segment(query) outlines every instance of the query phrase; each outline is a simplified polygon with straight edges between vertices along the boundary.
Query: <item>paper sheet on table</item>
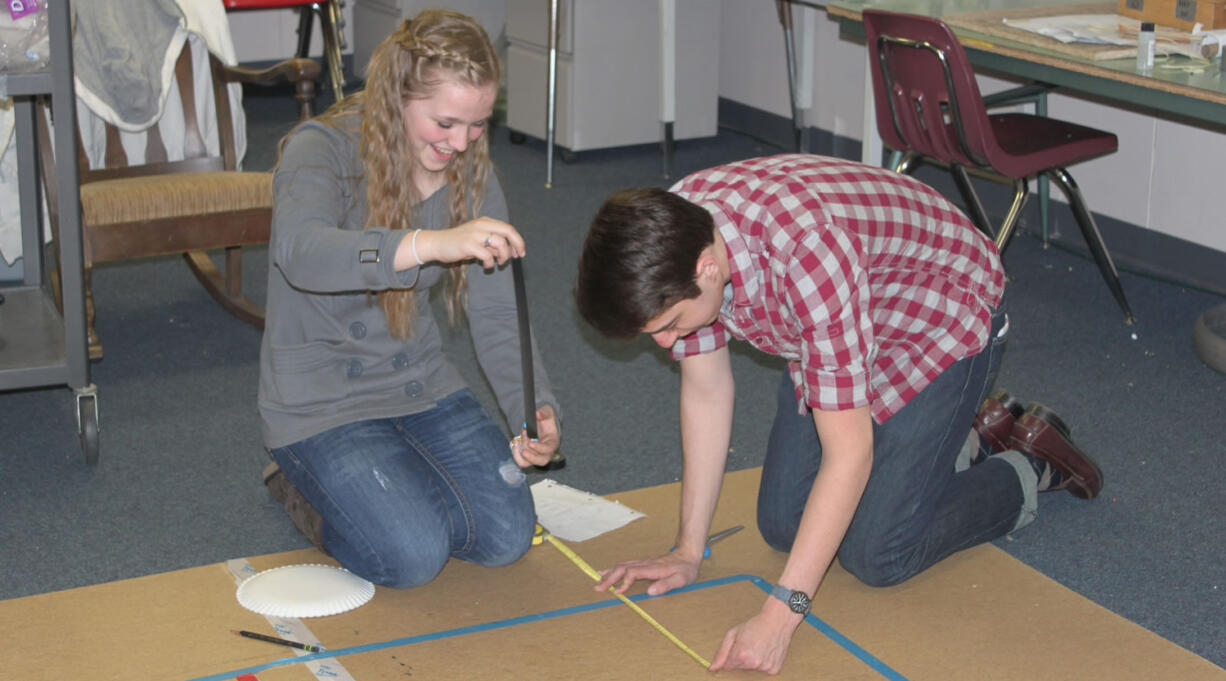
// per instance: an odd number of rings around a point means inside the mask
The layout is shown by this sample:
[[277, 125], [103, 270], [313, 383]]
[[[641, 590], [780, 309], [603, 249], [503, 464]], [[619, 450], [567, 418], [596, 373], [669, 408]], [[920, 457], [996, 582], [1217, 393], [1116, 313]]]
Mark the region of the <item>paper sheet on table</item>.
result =
[[[1004, 18], [1003, 22], [1010, 27], [1039, 34], [1066, 44], [1073, 43], [1107, 45], [1118, 45], [1122, 50], [1096, 55], [1096, 59], [1126, 58], [1135, 54], [1140, 24], [1139, 20], [1114, 14], [1079, 14], [1021, 19]], [[1193, 33], [1166, 26], [1157, 26], [1155, 53], [1160, 54], [1181, 54], [1196, 59], [1202, 59], [1201, 46], [1207, 39], [1216, 42], [1217, 38], [1205, 32]]]
[[549, 480], [544, 480], [531, 486], [538, 522], [554, 535], [564, 540], [577, 542], [587, 540], [621, 527], [638, 518], [645, 517], [643, 513], [602, 497]]
[[1139, 21], [1112, 14], [1082, 14], [1022, 19], [1003, 19], [1004, 23], [1011, 27], [1040, 34], [1064, 43], [1081, 43], [1127, 45], [1135, 47], [1136, 43], [1135, 36], [1130, 40], [1120, 35], [1119, 27], [1122, 23], [1131, 22], [1139, 27]]

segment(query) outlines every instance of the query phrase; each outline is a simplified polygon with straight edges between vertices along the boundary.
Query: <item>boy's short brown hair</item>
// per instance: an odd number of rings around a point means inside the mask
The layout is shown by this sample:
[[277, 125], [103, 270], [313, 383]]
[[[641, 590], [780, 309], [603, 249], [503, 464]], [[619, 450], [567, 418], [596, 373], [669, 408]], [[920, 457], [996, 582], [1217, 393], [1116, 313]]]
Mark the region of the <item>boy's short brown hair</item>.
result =
[[714, 242], [714, 221], [706, 210], [668, 191], [657, 188], [632, 188], [613, 193], [601, 206], [591, 224], [580, 258], [574, 296], [580, 315], [603, 335], [614, 338], [630, 338], [640, 333], [648, 322], [680, 301], [697, 297], [701, 292], [695, 281], [697, 260], [702, 251]]

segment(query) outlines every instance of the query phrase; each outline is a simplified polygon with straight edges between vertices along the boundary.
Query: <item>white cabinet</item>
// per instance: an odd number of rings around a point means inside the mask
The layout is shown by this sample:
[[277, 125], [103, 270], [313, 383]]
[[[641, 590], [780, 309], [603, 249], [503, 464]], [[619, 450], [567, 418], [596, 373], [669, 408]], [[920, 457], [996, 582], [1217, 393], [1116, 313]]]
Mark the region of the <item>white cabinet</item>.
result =
[[353, 22], [354, 73], [363, 74], [374, 48], [397, 28], [404, 19], [411, 18], [424, 9], [442, 8], [467, 14], [480, 23], [496, 46], [500, 42], [506, 18], [506, 0], [354, 0]]
[[[557, 65], [555, 143], [571, 152], [660, 141], [663, 137], [660, 115], [660, 21], [658, 0], [559, 0], [559, 45]], [[713, 136], [717, 133], [719, 43], [721, 3], [716, 0], [676, 0], [676, 75], [674, 140]], [[507, 125], [512, 131], [543, 139], [547, 133], [549, 0], [507, 0]]]

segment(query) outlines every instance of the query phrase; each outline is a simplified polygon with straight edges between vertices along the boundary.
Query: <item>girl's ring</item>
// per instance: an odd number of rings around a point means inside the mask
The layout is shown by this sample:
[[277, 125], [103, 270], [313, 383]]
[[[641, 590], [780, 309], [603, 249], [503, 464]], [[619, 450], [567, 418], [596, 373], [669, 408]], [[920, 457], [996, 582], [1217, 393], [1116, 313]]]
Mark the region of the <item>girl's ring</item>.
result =
[[491, 242], [492, 234], [491, 232], [490, 236], [489, 234], [484, 241], [484, 245], [485, 247], [489, 247]]

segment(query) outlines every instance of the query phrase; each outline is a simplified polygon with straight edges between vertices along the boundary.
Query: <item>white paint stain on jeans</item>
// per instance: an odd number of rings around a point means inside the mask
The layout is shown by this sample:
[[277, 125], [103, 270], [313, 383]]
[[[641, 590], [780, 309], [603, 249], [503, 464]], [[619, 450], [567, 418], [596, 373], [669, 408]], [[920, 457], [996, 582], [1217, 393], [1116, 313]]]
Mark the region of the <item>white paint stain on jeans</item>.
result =
[[385, 492], [389, 489], [389, 482], [385, 475], [377, 468], [373, 470], [373, 474], [376, 479], [379, 483]]
[[527, 479], [524, 473], [513, 460], [508, 460], [499, 466], [499, 472], [506, 483], [510, 486], [515, 486], [521, 484]]

